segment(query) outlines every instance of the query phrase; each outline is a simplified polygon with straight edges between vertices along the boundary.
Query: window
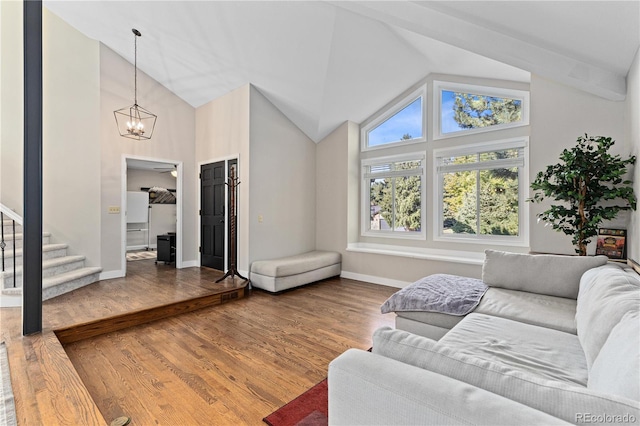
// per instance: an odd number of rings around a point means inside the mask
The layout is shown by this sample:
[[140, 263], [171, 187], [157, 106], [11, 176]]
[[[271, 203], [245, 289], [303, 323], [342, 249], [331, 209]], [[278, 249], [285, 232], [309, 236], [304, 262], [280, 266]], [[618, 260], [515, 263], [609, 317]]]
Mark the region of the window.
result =
[[444, 149], [434, 151], [434, 159], [437, 176], [436, 186], [438, 214], [436, 216], [436, 234], [439, 239], [463, 238], [469, 240], [516, 243], [527, 241], [524, 232], [526, 225], [524, 197], [528, 186], [525, 165], [528, 140], [523, 138]]
[[424, 237], [424, 211], [423, 207], [424, 169], [424, 153], [365, 160], [362, 162], [363, 190], [363, 234], [404, 238]]
[[435, 114], [434, 121], [437, 131], [434, 135], [434, 140], [469, 133], [477, 133], [504, 128], [529, 125], [529, 94], [525, 91], [514, 90], [435, 81], [434, 86]]
[[363, 151], [419, 142], [424, 142], [426, 139], [426, 115], [424, 109], [426, 97], [426, 85], [403, 98], [393, 106], [364, 126], [362, 130]]

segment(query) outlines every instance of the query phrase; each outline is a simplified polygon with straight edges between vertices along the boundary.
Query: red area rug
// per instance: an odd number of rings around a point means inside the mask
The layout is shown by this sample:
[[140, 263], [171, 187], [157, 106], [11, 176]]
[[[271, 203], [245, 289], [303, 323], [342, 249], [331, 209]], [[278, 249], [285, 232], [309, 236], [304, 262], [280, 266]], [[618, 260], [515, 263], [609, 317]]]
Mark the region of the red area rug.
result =
[[328, 425], [328, 395], [327, 378], [293, 400], [263, 419], [264, 422], [271, 426], [324, 426]]

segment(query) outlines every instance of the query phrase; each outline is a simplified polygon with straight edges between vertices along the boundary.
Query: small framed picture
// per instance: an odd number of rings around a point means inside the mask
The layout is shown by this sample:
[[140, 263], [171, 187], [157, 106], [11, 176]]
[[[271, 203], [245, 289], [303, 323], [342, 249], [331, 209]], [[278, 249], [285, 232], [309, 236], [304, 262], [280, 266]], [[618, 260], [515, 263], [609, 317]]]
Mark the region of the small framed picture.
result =
[[626, 259], [626, 229], [618, 229], [600, 228], [597, 240], [596, 255], [605, 255], [611, 259]]

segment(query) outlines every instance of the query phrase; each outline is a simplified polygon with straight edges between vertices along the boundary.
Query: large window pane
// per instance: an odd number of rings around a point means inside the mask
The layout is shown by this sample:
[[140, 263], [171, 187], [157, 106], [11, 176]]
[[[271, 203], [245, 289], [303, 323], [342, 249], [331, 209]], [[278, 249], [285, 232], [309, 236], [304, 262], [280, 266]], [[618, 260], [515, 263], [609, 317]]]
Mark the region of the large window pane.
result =
[[399, 142], [423, 137], [423, 104], [422, 97], [419, 97], [401, 110], [373, 129], [368, 132], [368, 146], [372, 147], [395, 143]]
[[442, 135], [462, 131], [518, 122], [522, 120], [522, 100], [478, 94], [442, 90], [440, 110], [441, 120], [440, 127]]
[[518, 172], [517, 168], [499, 168], [501, 169], [484, 170], [480, 171], [481, 190], [480, 199], [480, 234], [485, 235], [500, 235], [517, 236], [519, 227], [518, 218]]
[[390, 230], [393, 222], [392, 203], [392, 179], [370, 179], [369, 191], [370, 207], [370, 230]]
[[404, 176], [368, 179], [369, 191], [369, 206], [370, 210], [369, 217], [370, 222], [369, 229], [373, 231], [412, 232], [420, 232], [422, 228], [422, 179], [420, 175]]
[[395, 217], [394, 230], [404, 232], [421, 232], [421, 178], [418, 176], [410, 176], [408, 177], [401, 177], [395, 178]]
[[443, 234], [476, 234], [477, 224], [477, 171], [460, 171], [462, 172], [447, 173], [443, 174], [443, 219], [442, 230]]

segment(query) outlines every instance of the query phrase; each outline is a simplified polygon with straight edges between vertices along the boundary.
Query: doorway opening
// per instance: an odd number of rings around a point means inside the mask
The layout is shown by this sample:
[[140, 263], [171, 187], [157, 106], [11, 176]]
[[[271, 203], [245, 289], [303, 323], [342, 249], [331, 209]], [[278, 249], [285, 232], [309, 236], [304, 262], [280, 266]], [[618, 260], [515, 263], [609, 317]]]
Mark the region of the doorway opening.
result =
[[[144, 266], [149, 268], [163, 265], [181, 267], [181, 244], [182, 238], [178, 230], [182, 229], [181, 206], [182, 199], [181, 192], [182, 182], [181, 173], [183, 163], [165, 160], [134, 157], [124, 158], [123, 195], [122, 235], [123, 256], [122, 263], [123, 275], [127, 275], [128, 262], [137, 262], [132, 270], [140, 271], [144, 259]], [[165, 244], [169, 241], [170, 245]]]

